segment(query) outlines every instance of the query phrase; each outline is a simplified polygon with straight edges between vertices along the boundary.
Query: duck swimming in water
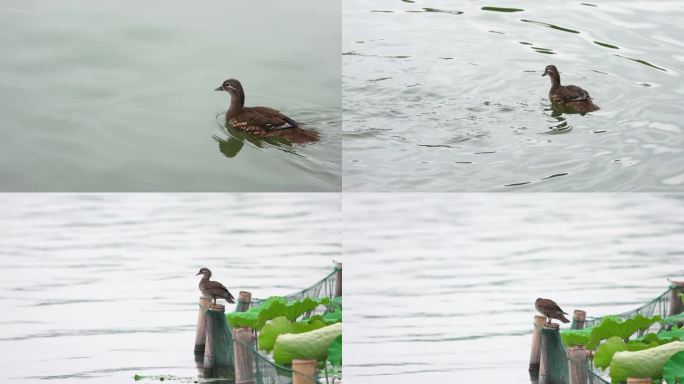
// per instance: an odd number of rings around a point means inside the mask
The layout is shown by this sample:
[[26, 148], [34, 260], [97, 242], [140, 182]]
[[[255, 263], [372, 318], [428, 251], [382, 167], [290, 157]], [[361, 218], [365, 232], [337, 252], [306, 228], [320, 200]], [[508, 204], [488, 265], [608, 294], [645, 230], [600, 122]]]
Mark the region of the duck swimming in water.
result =
[[228, 124], [235, 128], [260, 137], [277, 137], [282, 138], [293, 144], [300, 144], [318, 141], [320, 136], [316, 131], [301, 128], [299, 123], [278, 111], [267, 107], [245, 107], [245, 94], [241, 83], [235, 79], [227, 79], [214, 91], [224, 91], [229, 93], [231, 97], [231, 101], [230, 106], [225, 116]]
[[578, 86], [572, 85], [565, 86], [561, 85], [559, 72], [554, 65], [547, 65], [542, 76], [548, 76], [551, 80], [551, 88], [549, 92], [549, 99], [554, 106], [567, 108], [583, 115], [589, 112], [596, 111], [601, 108], [594, 104], [588, 92]]

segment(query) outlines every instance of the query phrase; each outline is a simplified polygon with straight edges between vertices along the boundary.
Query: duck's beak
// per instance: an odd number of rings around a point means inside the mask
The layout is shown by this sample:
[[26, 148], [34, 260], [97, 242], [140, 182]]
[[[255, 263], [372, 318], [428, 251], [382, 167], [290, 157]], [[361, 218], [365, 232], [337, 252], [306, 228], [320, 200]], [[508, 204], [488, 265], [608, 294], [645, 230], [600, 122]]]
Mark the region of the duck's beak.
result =
[[[221, 86], [217, 88], [216, 87], [215, 91], [224, 91], [223, 87]], [[198, 274], [199, 276], [199, 273]]]
[[542, 75], [542, 77], [547, 75], [547, 72], [544, 72]]
[[201, 273], [198, 272], [196, 275], [197, 276], [201, 274]]

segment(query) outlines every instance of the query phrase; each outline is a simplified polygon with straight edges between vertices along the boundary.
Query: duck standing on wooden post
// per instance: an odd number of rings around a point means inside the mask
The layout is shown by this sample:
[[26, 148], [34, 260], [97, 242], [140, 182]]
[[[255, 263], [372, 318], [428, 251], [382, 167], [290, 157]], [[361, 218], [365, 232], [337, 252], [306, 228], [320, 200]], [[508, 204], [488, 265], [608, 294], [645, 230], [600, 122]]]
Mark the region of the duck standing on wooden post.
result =
[[224, 285], [216, 281], [211, 281], [209, 280], [212, 274], [208, 268], [201, 268], [197, 274], [203, 276], [199, 284], [199, 288], [204, 296], [212, 299], [215, 306], [216, 302], [216, 298], [221, 298], [225, 299], [229, 303], [235, 303], [233, 296]]
[[578, 86], [572, 85], [562, 86], [560, 80], [560, 75], [557, 69], [554, 65], [547, 65], [542, 76], [548, 76], [551, 80], [551, 88], [549, 92], [549, 99], [554, 106], [559, 107], [564, 107], [583, 115], [589, 112], [596, 111], [601, 108], [594, 104], [588, 92]]
[[291, 144], [299, 144], [315, 142], [319, 140], [319, 134], [312, 130], [301, 128], [299, 123], [278, 111], [267, 107], [244, 107], [245, 101], [245, 94], [241, 83], [235, 79], [227, 79], [214, 91], [223, 91], [228, 92], [231, 97], [231, 102], [228, 110], [226, 113], [226, 122], [235, 128], [260, 137], [279, 137], [285, 139]]
[[541, 314], [545, 316], [548, 320], [546, 324], [550, 324], [552, 319], [556, 319], [565, 323], [571, 322], [563, 315], [566, 314], [554, 301], [549, 299], [538, 298], [535, 302], [535, 307]]

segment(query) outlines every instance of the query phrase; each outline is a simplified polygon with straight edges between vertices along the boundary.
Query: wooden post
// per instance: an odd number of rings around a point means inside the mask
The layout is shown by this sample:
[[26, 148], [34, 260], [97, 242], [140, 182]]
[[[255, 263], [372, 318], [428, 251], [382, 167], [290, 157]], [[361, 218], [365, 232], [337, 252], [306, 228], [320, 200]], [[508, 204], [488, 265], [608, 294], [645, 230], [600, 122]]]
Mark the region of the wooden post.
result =
[[575, 310], [573, 314], [573, 320], [572, 322], [571, 329], [577, 329], [575, 330], [584, 329], [586, 317], [586, 311], [580, 310]]
[[210, 304], [211, 300], [205, 297], [200, 297], [199, 302], [199, 307], [197, 323], [196, 332], [196, 338], [194, 350], [195, 355], [200, 355], [204, 354], [205, 350], [206, 334], [206, 312]]
[[583, 346], [572, 346], [568, 349], [569, 371], [569, 384], [587, 384], [588, 378], [588, 374], [587, 372], [588, 366], [587, 362], [589, 354], [588, 350]]
[[337, 263], [336, 269], [335, 290], [334, 297], [341, 297], [342, 295], [342, 263], [340, 262], [341, 263]]
[[[212, 332], [208, 331], [210, 332], [206, 332], [206, 337], [204, 355], [204, 371], [213, 369], [215, 364], [214, 347], [214, 340]], [[221, 313], [221, 318], [225, 319], [225, 306], [218, 304], [214, 304], [209, 306], [208, 311], [217, 312]], [[212, 322], [214, 321], [212, 316], [206, 316], [206, 329], [211, 330], [214, 328]]]
[[651, 384], [652, 382], [651, 378], [628, 378], [627, 380], [627, 384]]
[[546, 319], [544, 316], [538, 315], [534, 315], [534, 327], [533, 331], [531, 353], [530, 358], [529, 371], [531, 380], [537, 380], [540, 372], [541, 344], [541, 330], [543, 326]]
[[246, 291], [240, 291], [239, 293], [238, 302], [235, 311], [238, 312], [244, 312], [248, 310], [250, 306], [251, 302], [251, 293]]
[[670, 296], [670, 303], [669, 307], [668, 316], [673, 316], [683, 312], [684, 310], [684, 304], [678, 295], [680, 293], [684, 293], [684, 281], [673, 281], [671, 285]]
[[254, 359], [253, 361], [254, 339], [252, 328], [237, 328], [233, 330], [234, 346], [234, 357], [235, 379], [235, 384], [254, 384]]
[[292, 384], [316, 384], [316, 374], [317, 364], [316, 360], [303, 360], [295, 359], [292, 361], [293, 379]]

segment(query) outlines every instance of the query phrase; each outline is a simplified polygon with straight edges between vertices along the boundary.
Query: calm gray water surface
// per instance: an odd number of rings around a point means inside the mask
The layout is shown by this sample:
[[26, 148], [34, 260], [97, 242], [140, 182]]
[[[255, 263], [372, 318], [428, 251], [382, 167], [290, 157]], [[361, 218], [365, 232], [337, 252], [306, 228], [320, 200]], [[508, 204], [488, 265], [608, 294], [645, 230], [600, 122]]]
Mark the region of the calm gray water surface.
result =
[[637, 194], [537, 194], [532, 195], [410, 194], [348, 194], [344, 196], [345, 296], [354, 298], [345, 302], [345, 380], [352, 383], [378, 384], [391, 383], [529, 383], [528, 368], [535, 299], [540, 296], [554, 298], [569, 314], [575, 309], [585, 309], [591, 317], [632, 310], [667, 290], [668, 278], [684, 280], [684, 199], [659, 195]]
[[[286, 4], [275, 0], [241, 2], [212, 0], [199, 3], [160, 0], [144, 1], [93, 2], [82, 0], [51, 1], [47, 0], [11, 1], [0, 4], [0, 88], [0, 114], [4, 120], [0, 127], [0, 190], [13, 191], [332, 191], [341, 189], [340, 78], [341, 15], [339, 1], [304, 0]], [[213, 90], [230, 76], [240, 79], [245, 87], [247, 106], [270, 106], [323, 133], [320, 143], [292, 148], [280, 148], [267, 144], [259, 146], [249, 142], [220, 145], [213, 137], [225, 141], [229, 136], [218, 117], [228, 108], [228, 95]]]
[[216, 279], [224, 283], [235, 294], [241, 290], [251, 291], [255, 297], [288, 294], [310, 286], [333, 270], [332, 260], [340, 257], [340, 196], [335, 194], [284, 195], [280, 194], [220, 195], [7, 195], [0, 196], [0, 268], [4, 272], [0, 284], [0, 355], [0, 382], [35, 383], [47, 381], [57, 383], [130, 383], [134, 374], [149, 375], [169, 374], [192, 379], [198, 377], [193, 355], [199, 279], [195, 275], [201, 266], [210, 266]]
[[[514, 191], [680, 191], [684, 186], [684, 135], [681, 117], [684, 112], [683, 49], [684, 29], [681, 22], [684, 12], [680, 1], [525, 1], [521, 2], [425, 0], [352, 0], [343, 2], [343, 83], [344, 189], [359, 191]], [[577, 84], [588, 90], [602, 110], [585, 116], [573, 115], [552, 116], [548, 99], [549, 79], [540, 75], [548, 63], [558, 66], [563, 84]], [[507, 13], [495, 7], [508, 7]]]

